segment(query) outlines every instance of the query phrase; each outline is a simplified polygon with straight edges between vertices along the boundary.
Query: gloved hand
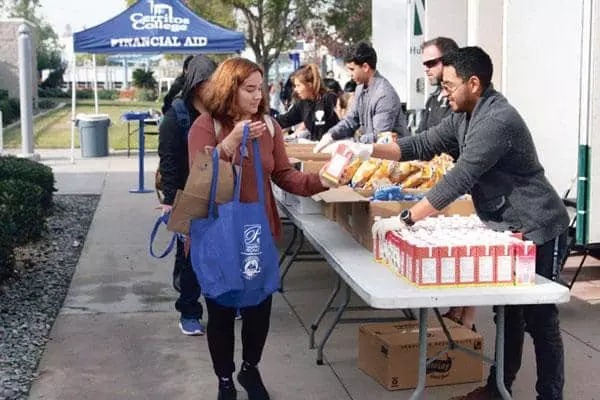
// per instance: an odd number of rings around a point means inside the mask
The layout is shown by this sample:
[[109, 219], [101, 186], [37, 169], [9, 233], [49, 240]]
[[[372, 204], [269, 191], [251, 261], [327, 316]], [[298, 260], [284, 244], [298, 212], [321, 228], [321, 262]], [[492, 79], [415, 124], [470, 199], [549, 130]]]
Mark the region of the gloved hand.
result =
[[363, 161], [365, 161], [372, 157], [371, 156], [373, 152], [373, 144], [353, 143], [352, 142], [349, 146], [353, 153]]
[[386, 232], [401, 230], [409, 228], [402, 219], [398, 216], [392, 216], [394, 217], [376, 219], [376, 220], [372, 227], [372, 231], [373, 237], [379, 236], [380, 237], [385, 236]]
[[334, 142], [334, 140], [330, 133], [326, 133], [322, 136], [321, 140], [317, 143], [313, 149], [313, 153], [318, 153], [320, 152], [326, 147], [330, 144]]

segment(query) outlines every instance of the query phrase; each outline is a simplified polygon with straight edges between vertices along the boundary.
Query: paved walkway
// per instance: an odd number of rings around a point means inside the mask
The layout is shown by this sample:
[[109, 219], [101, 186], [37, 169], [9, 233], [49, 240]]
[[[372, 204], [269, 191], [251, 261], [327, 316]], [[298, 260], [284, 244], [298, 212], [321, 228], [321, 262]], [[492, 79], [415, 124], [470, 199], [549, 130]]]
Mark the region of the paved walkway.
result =
[[[31, 400], [180, 399], [216, 399], [216, 381], [212, 371], [205, 337], [183, 337], [177, 328], [178, 314], [173, 310], [176, 294], [170, 286], [172, 259], [165, 261], [154, 260], [147, 255], [147, 237], [156, 216], [157, 199], [154, 194], [129, 194], [128, 189], [137, 187], [137, 158], [118, 155], [94, 159], [77, 159], [75, 165], [68, 163], [68, 150], [41, 151], [42, 161], [54, 168], [60, 193], [98, 193], [101, 197], [68, 296], [52, 330], [51, 337], [39, 367], [39, 376], [31, 391]], [[261, 367], [264, 379], [275, 400], [368, 400], [409, 399], [410, 391], [389, 392], [357, 368], [357, 325], [342, 325], [334, 332], [325, 351], [327, 365], [315, 365], [315, 351], [308, 349], [307, 328], [327, 297], [336, 277], [326, 263], [304, 263], [294, 267], [288, 275], [286, 296], [275, 294], [271, 330]], [[600, 399], [600, 381], [596, 378], [600, 362], [600, 307], [574, 298], [570, 303], [561, 307], [566, 354], [567, 380], [565, 399]], [[534, 399], [535, 366], [531, 343], [528, 338], [521, 373], [514, 387], [516, 399]], [[490, 352], [494, 329], [490, 309], [479, 309], [477, 327], [484, 337], [486, 350]], [[431, 389], [427, 399], [443, 399], [473, 389], [475, 384]], [[153, 187], [153, 173], [157, 164], [157, 155], [146, 155], [146, 186]], [[390, 312], [369, 312], [378, 316], [387, 316]], [[351, 315], [364, 317], [365, 311]], [[240, 400], [247, 399], [245, 393], [240, 393]]]

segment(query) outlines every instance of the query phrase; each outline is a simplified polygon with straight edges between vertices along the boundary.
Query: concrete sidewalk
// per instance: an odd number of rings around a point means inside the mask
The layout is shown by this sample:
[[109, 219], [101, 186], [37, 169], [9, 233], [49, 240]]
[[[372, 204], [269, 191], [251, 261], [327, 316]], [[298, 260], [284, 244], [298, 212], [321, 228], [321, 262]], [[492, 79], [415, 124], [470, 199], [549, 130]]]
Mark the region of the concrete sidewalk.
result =
[[[147, 254], [148, 236], [157, 214], [155, 194], [131, 194], [127, 190], [137, 187], [137, 155], [78, 160], [74, 165], [68, 163], [68, 150], [40, 151], [42, 161], [54, 168], [60, 193], [98, 193], [101, 197], [68, 296], [53, 328], [51, 337], [39, 367], [39, 377], [31, 389], [30, 400], [173, 399], [216, 399], [216, 379], [213, 373], [205, 337], [185, 338], [177, 328], [178, 316], [174, 309], [176, 294], [171, 287], [172, 257], [165, 260], [153, 260]], [[261, 365], [261, 372], [274, 400], [315, 399], [366, 400], [409, 399], [411, 391], [389, 392], [357, 368], [357, 325], [340, 325], [333, 334], [325, 350], [326, 366], [315, 365], [316, 351], [308, 349], [308, 328], [335, 283], [335, 275], [326, 263], [297, 264], [288, 275], [285, 295], [275, 294], [270, 335]], [[600, 382], [596, 377], [600, 359], [600, 306], [586, 303], [574, 298], [570, 303], [561, 307], [565, 346], [567, 383], [565, 399], [600, 399]], [[521, 372], [514, 388], [516, 399], [534, 399], [535, 365], [531, 342], [528, 338]], [[491, 353], [494, 329], [490, 309], [479, 309], [477, 327], [484, 337], [486, 351]], [[471, 390], [475, 384], [429, 389], [427, 399], [442, 399]], [[146, 186], [152, 188], [157, 155], [146, 155]], [[375, 311], [350, 313], [350, 316], [374, 315], [383, 316], [401, 314]], [[240, 342], [238, 338], [236, 363], [241, 361]], [[158, 242], [164, 244], [166, 233]], [[248, 397], [241, 391], [240, 400]], [[354, 298], [353, 303], [360, 304], [360, 299]]]

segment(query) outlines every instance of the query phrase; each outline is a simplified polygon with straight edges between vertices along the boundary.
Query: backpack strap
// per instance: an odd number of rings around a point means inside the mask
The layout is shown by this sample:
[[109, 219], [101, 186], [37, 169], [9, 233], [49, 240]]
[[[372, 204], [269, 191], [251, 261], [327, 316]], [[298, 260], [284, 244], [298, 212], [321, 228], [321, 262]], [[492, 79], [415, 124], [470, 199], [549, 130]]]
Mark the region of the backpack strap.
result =
[[274, 137], [275, 133], [275, 128], [274, 126], [272, 117], [268, 114], [264, 114], [263, 118], [266, 124], [271, 137]]
[[188, 134], [191, 126], [190, 116], [187, 107], [184, 102], [181, 98], [177, 98], [172, 102], [172, 107], [175, 111], [177, 119], [179, 126], [183, 129], [184, 133], [184, 137], [187, 139]]

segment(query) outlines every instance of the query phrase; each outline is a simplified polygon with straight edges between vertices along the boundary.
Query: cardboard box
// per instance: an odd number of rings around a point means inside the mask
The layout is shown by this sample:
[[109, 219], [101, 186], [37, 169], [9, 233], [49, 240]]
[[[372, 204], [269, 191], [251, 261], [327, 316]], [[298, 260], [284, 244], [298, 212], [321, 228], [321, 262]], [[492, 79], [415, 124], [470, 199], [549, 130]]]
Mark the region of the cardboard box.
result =
[[[405, 321], [396, 323], [374, 324], [363, 325], [359, 328], [358, 339], [358, 367], [376, 380], [389, 390], [408, 389], [416, 387], [418, 379], [418, 366], [419, 348], [418, 333], [419, 329], [417, 321]], [[435, 386], [482, 381], [484, 369], [483, 360], [456, 350], [452, 350], [431, 363], [427, 369], [427, 386]], [[483, 347], [483, 338], [478, 334], [446, 319], [445, 322], [454, 340], [459, 344], [481, 354]], [[428, 339], [428, 358], [445, 349], [448, 344], [447, 339], [437, 321], [430, 320], [427, 333]]]
[[[368, 249], [372, 250], [373, 239], [371, 230], [375, 217], [379, 216], [384, 218], [399, 215], [403, 209], [412, 207], [418, 201], [377, 201], [369, 202], [368, 198], [363, 196], [348, 186], [343, 186], [338, 188], [329, 190], [313, 196], [313, 199], [327, 203], [338, 203], [337, 218], [337, 222], [346, 230], [352, 234], [358, 242]], [[473, 203], [470, 198], [464, 198], [454, 202], [440, 213], [447, 216], [456, 215], [468, 216], [474, 213]]]
[[287, 192], [273, 183], [272, 185], [272, 189], [275, 199], [288, 207], [298, 214], [322, 214], [322, 205], [309, 197], [300, 196]]
[[332, 156], [328, 153], [313, 153], [314, 144], [285, 144], [285, 148], [289, 158], [295, 158], [304, 161], [310, 160], [317, 161], [329, 161]]
[[322, 213], [325, 217], [331, 221], [336, 222], [337, 220], [337, 203], [321, 203], [321, 207]]

